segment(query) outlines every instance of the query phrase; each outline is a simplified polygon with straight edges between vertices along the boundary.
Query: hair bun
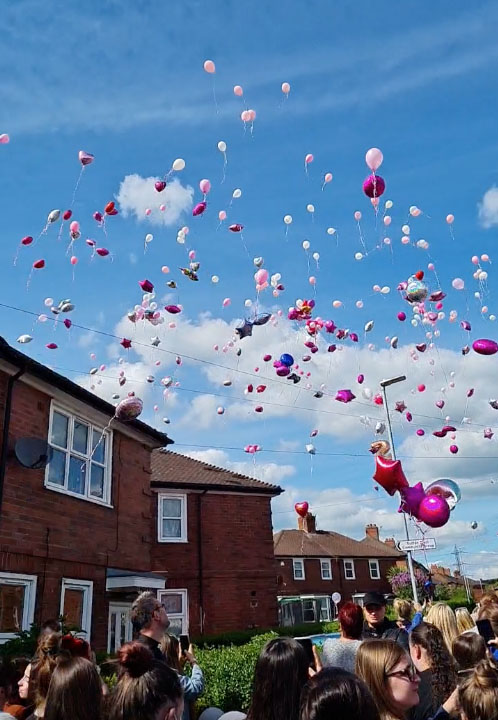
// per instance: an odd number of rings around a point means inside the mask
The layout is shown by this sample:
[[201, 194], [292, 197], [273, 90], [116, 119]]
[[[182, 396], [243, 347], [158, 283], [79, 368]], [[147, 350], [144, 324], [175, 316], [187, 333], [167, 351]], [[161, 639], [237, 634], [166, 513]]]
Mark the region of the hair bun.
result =
[[493, 660], [485, 659], [478, 663], [474, 671], [474, 683], [481, 689], [496, 688], [498, 684], [498, 666]]
[[136, 641], [123, 645], [118, 652], [118, 658], [121, 665], [130, 676], [135, 678], [139, 677], [152, 668], [154, 664], [154, 657], [150, 649], [141, 643]]

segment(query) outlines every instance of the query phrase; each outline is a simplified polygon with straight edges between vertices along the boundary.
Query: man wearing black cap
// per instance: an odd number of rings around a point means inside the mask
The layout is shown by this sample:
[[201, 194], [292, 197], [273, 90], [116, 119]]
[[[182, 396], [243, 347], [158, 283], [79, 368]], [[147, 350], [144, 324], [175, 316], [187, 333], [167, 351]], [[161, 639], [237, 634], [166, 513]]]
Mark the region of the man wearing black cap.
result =
[[403, 629], [398, 627], [395, 622], [385, 618], [386, 606], [386, 601], [383, 595], [378, 592], [374, 591], [365, 593], [363, 601], [364, 623], [362, 635], [362, 640], [373, 639], [389, 639], [393, 640], [402, 646], [405, 650], [409, 650], [408, 639], [408, 633]]

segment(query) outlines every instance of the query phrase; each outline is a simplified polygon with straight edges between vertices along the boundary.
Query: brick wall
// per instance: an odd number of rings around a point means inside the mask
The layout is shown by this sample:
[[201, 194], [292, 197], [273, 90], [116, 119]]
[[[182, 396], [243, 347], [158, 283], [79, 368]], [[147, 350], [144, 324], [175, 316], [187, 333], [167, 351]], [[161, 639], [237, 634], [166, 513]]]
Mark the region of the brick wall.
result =
[[381, 576], [381, 580], [372, 580], [369, 573], [368, 558], [354, 558], [356, 580], [345, 580], [343, 563], [342, 559], [332, 559], [332, 580], [322, 580], [321, 575], [320, 562], [318, 558], [304, 558], [305, 580], [293, 580], [293, 565], [292, 558], [278, 556], [275, 560], [275, 569], [278, 580], [277, 595], [331, 594], [337, 591], [341, 594], [343, 601], [351, 599], [352, 594], [375, 590], [384, 593], [392, 592], [386, 577], [387, 570], [395, 564], [395, 559], [379, 559], [379, 567]]
[[277, 623], [276, 582], [274, 565], [270, 502], [269, 497], [238, 494], [188, 493], [188, 543], [159, 543], [153, 546], [153, 571], [168, 571], [167, 588], [187, 588], [189, 596], [190, 633], [195, 636], [201, 632], [200, 609], [199, 519], [199, 506], [201, 521], [200, 525], [202, 557], [204, 633], [209, 634], [252, 627], [270, 627]]
[[[38, 575], [35, 621], [59, 615], [61, 578], [94, 580], [92, 641], [97, 649], [105, 648], [107, 643], [107, 602], [105, 598], [106, 566], [149, 572], [151, 539], [149, 530], [151, 514], [150, 469], [150, 449], [114, 430], [113, 439], [112, 509], [44, 488], [44, 470], [29, 470], [22, 467], [10, 453], [6, 470], [0, 526], [0, 570]], [[51, 397], [19, 381], [14, 386], [8, 450], [13, 449], [16, 439], [25, 436], [47, 438]], [[4, 397], [7, 377], [0, 373], [0, 400]]]

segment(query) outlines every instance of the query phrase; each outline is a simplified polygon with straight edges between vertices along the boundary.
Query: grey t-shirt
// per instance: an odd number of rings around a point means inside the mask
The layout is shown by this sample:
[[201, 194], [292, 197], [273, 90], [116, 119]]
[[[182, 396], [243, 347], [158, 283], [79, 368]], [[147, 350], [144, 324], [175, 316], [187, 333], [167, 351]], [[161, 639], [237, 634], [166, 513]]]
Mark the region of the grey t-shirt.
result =
[[357, 651], [361, 643], [361, 640], [344, 640], [331, 638], [324, 641], [322, 659], [324, 666], [329, 666], [338, 667], [348, 671], [354, 673], [355, 669], [355, 660]]

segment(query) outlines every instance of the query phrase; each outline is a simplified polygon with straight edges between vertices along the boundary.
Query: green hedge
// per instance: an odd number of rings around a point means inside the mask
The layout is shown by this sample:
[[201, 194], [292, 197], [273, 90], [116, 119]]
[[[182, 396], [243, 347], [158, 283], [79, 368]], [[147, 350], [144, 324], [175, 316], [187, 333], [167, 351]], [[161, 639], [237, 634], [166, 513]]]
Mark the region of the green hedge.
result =
[[267, 628], [263, 629], [259, 628], [247, 630], [228, 632], [220, 634], [193, 638], [193, 642], [197, 648], [209, 647], [238, 646], [246, 644], [253, 638], [271, 633], [280, 636], [285, 636], [298, 637], [325, 633], [338, 632], [340, 627], [337, 621], [332, 622], [310, 623], [289, 627]]

